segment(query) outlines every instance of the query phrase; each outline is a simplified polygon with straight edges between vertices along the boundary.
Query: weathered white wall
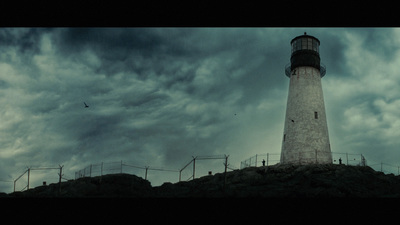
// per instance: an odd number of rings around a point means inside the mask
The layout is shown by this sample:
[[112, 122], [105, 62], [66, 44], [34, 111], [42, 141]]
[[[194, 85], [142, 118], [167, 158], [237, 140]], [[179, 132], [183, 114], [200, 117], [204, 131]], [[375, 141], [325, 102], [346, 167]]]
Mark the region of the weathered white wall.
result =
[[[332, 158], [331, 154], [328, 130], [324, 102], [321, 82], [320, 71], [316, 68], [304, 66], [305, 67], [297, 67], [292, 73], [290, 80], [289, 90], [286, 113], [284, 131], [284, 136], [282, 142], [281, 163], [307, 164], [310, 163], [332, 163]], [[318, 112], [318, 118], [315, 120], [315, 112]]]

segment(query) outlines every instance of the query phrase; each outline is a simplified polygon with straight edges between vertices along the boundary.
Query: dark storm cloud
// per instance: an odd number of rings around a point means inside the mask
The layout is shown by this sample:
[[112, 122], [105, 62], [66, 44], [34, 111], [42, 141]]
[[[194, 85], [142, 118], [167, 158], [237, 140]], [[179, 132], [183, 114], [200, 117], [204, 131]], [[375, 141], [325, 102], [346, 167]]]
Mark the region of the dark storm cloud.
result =
[[116, 59], [133, 49], [148, 56], [148, 52], [152, 52], [162, 44], [163, 40], [154, 33], [152, 29], [142, 28], [126, 29], [104, 28], [73, 28], [69, 29], [60, 29], [56, 42], [62, 51], [69, 53], [76, 53], [85, 48], [91, 48], [103, 53], [106, 52], [111, 57], [116, 57]]
[[[190, 94], [204, 98], [213, 98], [217, 95], [224, 95], [228, 92], [226, 83], [230, 83], [230, 87], [235, 88], [235, 83], [248, 83], [244, 96], [250, 96], [245, 101], [249, 102], [254, 99], [253, 96], [258, 95], [262, 87], [267, 88], [274, 85], [277, 76], [272, 75], [282, 72], [284, 65], [281, 57], [269, 57], [279, 55], [281, 43], [273, 36], [251, 35], [255, 31], [249, 28], [247, 33], [234, 29], [172, 29], [168, 28], [160, 29], [129, 29], [121, 31], [121, 29], [62, 29], [54, 39], [58, 44], [62, 54], [78, 54], [84, 50], [92, 51], [100, 58], [101, 63], [96, 70], [99, 74], [103, 72], [107, 75], [112, 75], [121, 72], [135, 73], [141, 79], [159, 79], [164, 88], [184, 88]], [[193, 84], [198, 68], [210, 65], [209, 71], [213, 74], [212, 83], [201, 86]], [[265, 76], [268, 66], [279, 62], [283, 66], [277, 70], [271, 70], [269, 75]], [[241, 72], [236, 73], [237, 78], [232, 77], [240, 67]], [[264, 45], [269, 41], [276, 46]]]
[[73, 29], [60, 29], [54, 39], [58, 46], [62, 54], [72, 55], [77, 54], [84, 50], [90, 50], [103, 59], [105, 64], [102, 69], [107, 70], [111, 63], [120, 62], [125, 62], [120, 69], [130, 69], [129, 60], [136, 60], [143, 57], [147, 60], [156, 60], [165, 57], [189, 57], [189, 54], [196, 54], [195, 49], [187, 49], [185, 44], [179, 38], [181, 32], [165, 28], [162, 32], [149, 28], [129, 28], [125, 29], [105, 28], [95, 28], [91, 29], [81, 28]]
[[375, 54], [386, 61], [390, 61], [394, 59], [395, 54], [399, 48], [399, 47], [394, 41], [392, 37], [395, 35], [395, 31], [393, 30], [378, 28], [373, 29], [353, 29], [358, 35], [363, 48]]
[[325, 64], [330, 74], [335, 74], [335, 76], [346, 76], [345, 58], [344, 51], [346, 47], [346, 44], [342, 38], [335, 32], [327, 33], [329, 32], [321, 32], [321, 36], [318, 37], [322, 43], [320, 47], [321, 62]]
[[29, 52], [38, 53], [39, 49], [37, 44], [39, 40], [42, 33], [45, 32], [49, 31], [49, 29], [19, 29], [5, 28], [0, 31], [0, 46], [4, 46], [9, 47], [11, 46], [16, 47], [17, 50], [24, 54], [26, 54]]

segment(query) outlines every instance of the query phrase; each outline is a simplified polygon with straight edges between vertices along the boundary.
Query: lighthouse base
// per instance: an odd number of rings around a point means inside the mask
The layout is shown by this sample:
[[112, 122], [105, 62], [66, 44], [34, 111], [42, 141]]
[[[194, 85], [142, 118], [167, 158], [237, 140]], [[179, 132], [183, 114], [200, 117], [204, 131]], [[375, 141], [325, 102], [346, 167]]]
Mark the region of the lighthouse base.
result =
[[332, 156], [331, 152], [324, 152], [315, 150], [313, 151], [298, 151], [294, 152], [290, 151], [283, 151], [281, 154], [281, 158], [280, 163], [283, 164], [306, 165], [304, 164], [332, 164]]

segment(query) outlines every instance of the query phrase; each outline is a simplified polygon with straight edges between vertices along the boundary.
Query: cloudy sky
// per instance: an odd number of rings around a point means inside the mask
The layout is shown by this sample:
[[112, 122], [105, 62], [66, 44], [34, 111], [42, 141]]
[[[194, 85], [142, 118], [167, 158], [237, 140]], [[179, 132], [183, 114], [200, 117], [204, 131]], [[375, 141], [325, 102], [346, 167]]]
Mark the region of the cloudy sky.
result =
[[[6, 181], [14, 180], [29, 166], [35, 167], [64, 165], [64, 173], [67, 178], [75, 178], [75, 172], [92, 163], [126, 161], [134, 165], [176, 169], [180, 169], [195, 156], [229, 154], [229, 164], [239, 169], [241, 161], [257, 154], [280, 153], [289, 80], [284, 73], [285, 66], [290, 60], [290, 39], [307, 32], [321, 40], [320, 51], [321, 59], [328, 71], [322, 81], [332, 151], [363, 154], [369, 162], [385, 162], [396, 166], [400, 164], [400, 36], [400, 28], [296, 28], [0, 28], [0, 192], [9, 192], [11, 183]], [[85, 101], [90, 107], [84, 107]]]

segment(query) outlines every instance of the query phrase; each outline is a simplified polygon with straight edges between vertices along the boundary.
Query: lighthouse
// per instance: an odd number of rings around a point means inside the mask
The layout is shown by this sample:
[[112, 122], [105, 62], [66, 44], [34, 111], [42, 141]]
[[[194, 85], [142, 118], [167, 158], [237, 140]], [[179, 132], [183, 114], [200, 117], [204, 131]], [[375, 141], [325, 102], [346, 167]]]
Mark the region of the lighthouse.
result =
[[291, 40], [291, 53], [290, 64], [286, 66], [285, 73], [290, 79], [285, 120], [280, 162], [283, 164], [331, 164], [332, 160], [326, 115], [321, 80], [326, 72], [325, 66], [320, 63], [320, 57], [319, 50], [320, 42], [317, 38], [304, 33], [304, 35], [298, 36]]

